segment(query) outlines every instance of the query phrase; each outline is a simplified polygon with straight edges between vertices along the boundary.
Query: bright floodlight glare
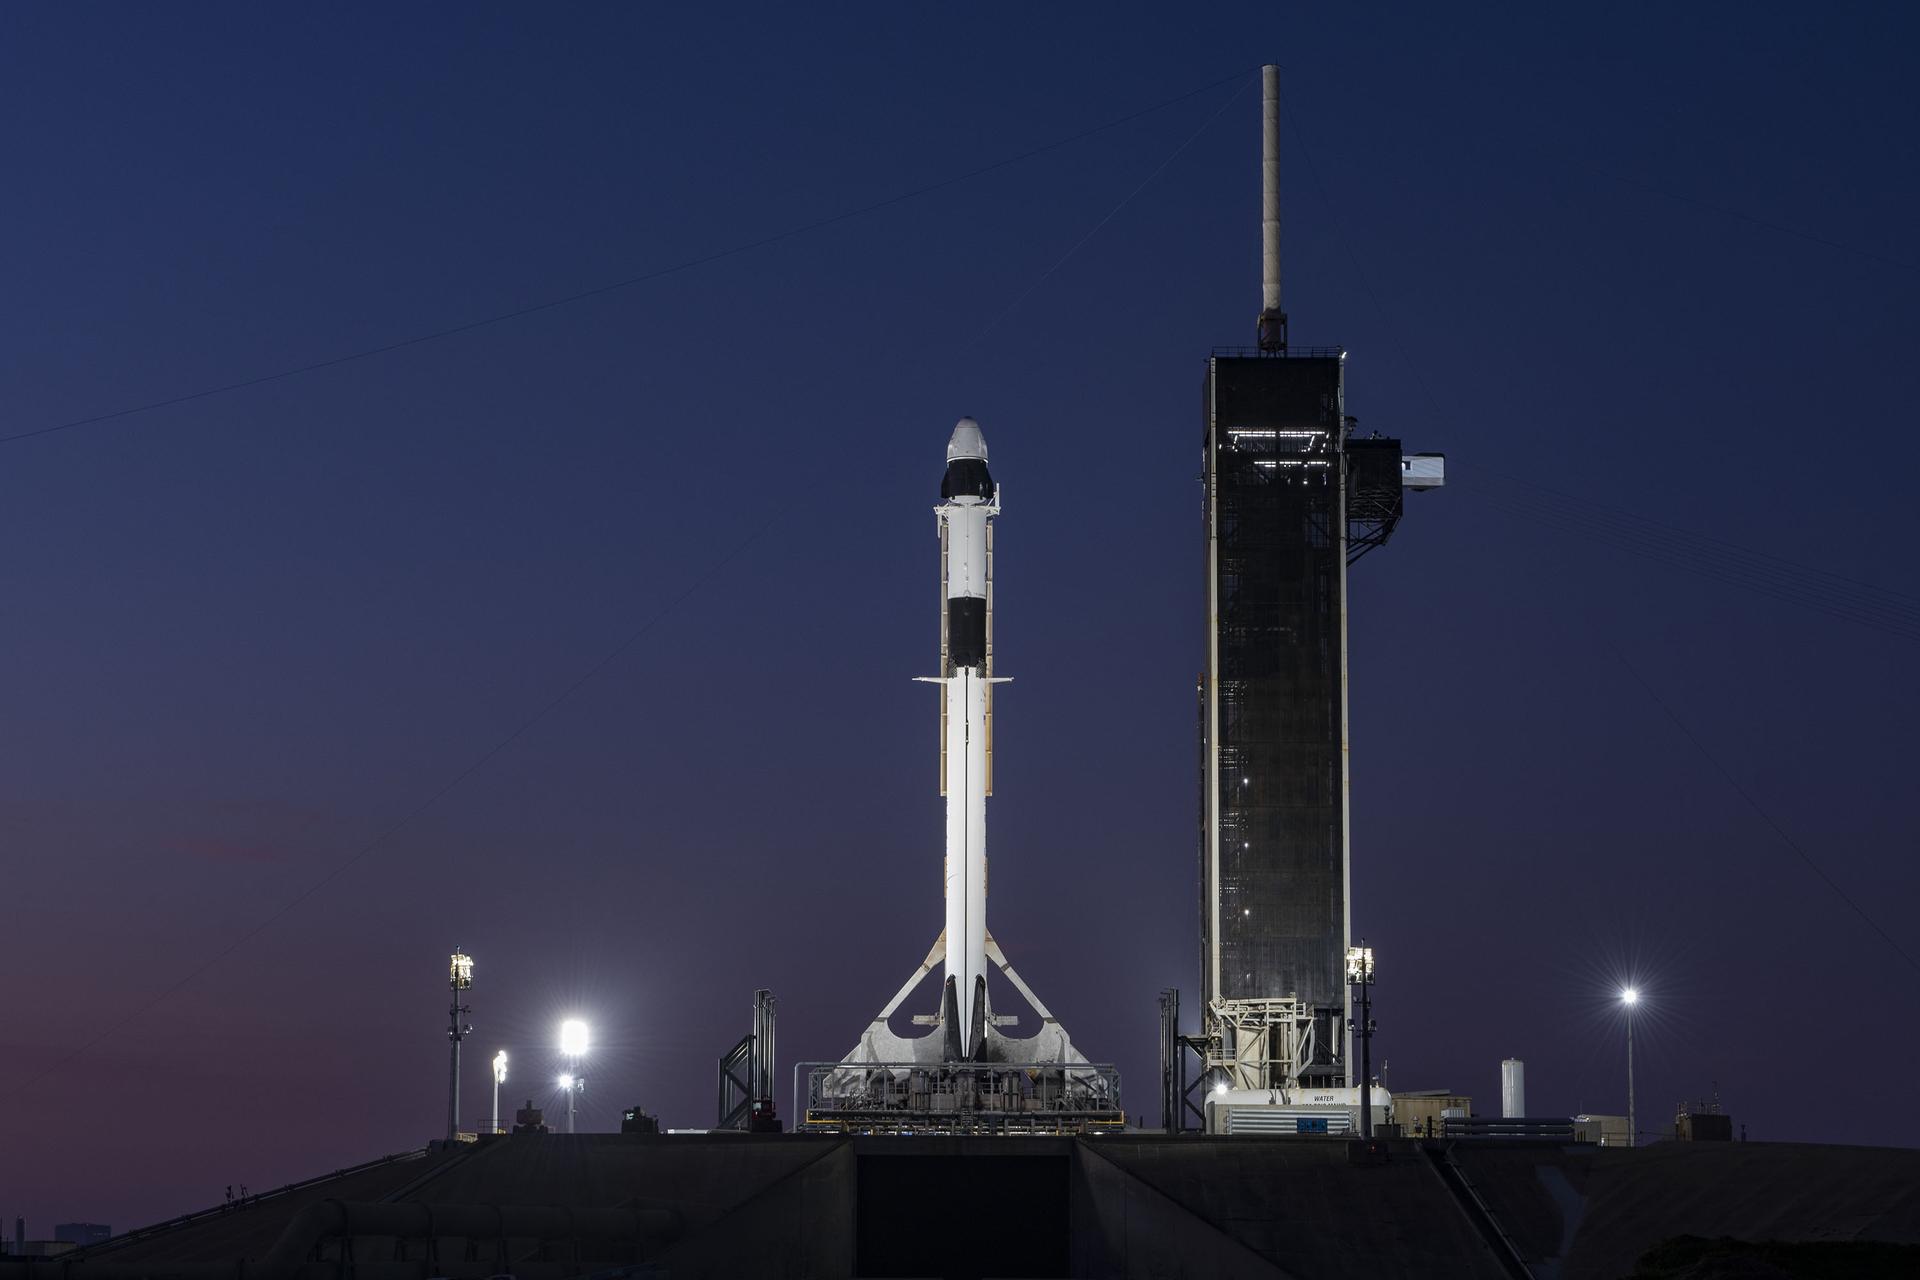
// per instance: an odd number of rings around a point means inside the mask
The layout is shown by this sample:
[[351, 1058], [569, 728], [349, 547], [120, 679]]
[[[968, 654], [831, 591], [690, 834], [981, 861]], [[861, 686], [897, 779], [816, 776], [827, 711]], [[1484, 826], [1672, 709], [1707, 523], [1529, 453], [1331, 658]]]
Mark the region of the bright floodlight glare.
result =
[[1638, 990], [1632, 987], [1626, 987], [1621, 992], [1621, 999], [1624, 1004], [1630, 1007], [1638, 1003], [1639, 995]]
[[571, 1075], [563, 1074], [557, 1078], [557, 1085], [562, 1089], [571, 1090], [574, 1082]]
[[562, 1053], [570, 1057], [583, 1056], [588, 1050], [588, 1028], [586, 1023], [578, 1019], [567, 1019], [560, 1026], [560, 1048]]
[[472, 988], [473, 961], [471, 956], [457, 951], [450, 956], [450, 986], [457, 991]]
[[1224, 1080], [1216, 1084], [1213, 1092], [1217, 1095], [1225, 1095], [1228, 1091], [1228, 1085]]
[[1350, 982], [1371, 982], [1373, 975], [1374, 967], [1373, 950], [1368, 947], [1353, 947], [1348, 949], [1346, 957], [1347, 976]]
[[505, 1083], [507, 1076], [507, 1053], [502, 1049], [495, 1056], [492, 1063], [496, 1083]]

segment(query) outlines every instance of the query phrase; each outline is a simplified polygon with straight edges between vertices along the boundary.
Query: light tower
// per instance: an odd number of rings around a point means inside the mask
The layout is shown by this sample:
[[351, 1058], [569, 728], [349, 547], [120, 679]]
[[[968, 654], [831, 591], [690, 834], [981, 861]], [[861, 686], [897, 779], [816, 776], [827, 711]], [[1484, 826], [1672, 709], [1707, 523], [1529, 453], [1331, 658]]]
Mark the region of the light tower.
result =
[[576, 1098], [586, 1082], [579, 1072], [579, 1061], [588, 1052], [589, 1038], [589, 1027], [582, 1019], [570, 1018], [562, 1022], [560, 1029], [560, 1051], [567, 1061], [567, 1071], [560, 1079], [561, 1086], [567, 1091], [567, 1114], [569, 1135], [576, 1131]]
[[1637, 1122], [1635, 1102], [1633, 1032], [1633, 1015], [1640, 998], [1637, 988], [1628, 986], [1621, 991], [1620, 998], [1626, 1019], [1627, 1062], [1628, 1142], [1629, 1147], [1637, 1146]]
[[1370, 990], [1374, 980], [1374, 953], [1363, 938], [1359, 946], [1348, 949], [1346, 957], [1347, 979], [1358, 1005], [1358, 1017], [1350, 1021], [1349, 1028], [1360, 1044], [1360, 1078], [1361, 1134], [1364, 1139], [1372, 1139], [1370, 1084], [1370, 1042], [1374, 1027], [1370, 1014]]
[[449, 1012], [450, 1064], [447, 1139], [457, 1139], [460, 1088], [459, 1069], [461, 1041], [464, 1035], [473, 1031], [472, 1025], [463, 1023], [464, 1016], [470, 1012], [470, 1007], [462, 1003], [462, 994], [471, 988], [473, 980], [473, 959], [457, 949], [450, 957], [449, 981], [452, 994]]
[[507, 1055], [504, 1049], [497, 1052], [492, 1062], [493, 1072], [493, 1098], [491, 1132], [497, 1135], [500, 1131], [499, 1120], [499, 1088], [507, 1079]]

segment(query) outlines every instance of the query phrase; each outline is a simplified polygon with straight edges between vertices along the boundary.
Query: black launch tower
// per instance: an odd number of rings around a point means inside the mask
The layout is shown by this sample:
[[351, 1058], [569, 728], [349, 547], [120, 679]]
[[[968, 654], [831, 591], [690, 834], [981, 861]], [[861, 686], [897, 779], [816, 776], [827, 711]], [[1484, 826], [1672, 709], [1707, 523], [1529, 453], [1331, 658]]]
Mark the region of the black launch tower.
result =
[[1204, 387], [1204, 501], [1208, 590], [1206, 667], [1200, 682], [1202, 1006], [1210, 1057], [1235, 1087], [1348, 1083], [1345, 962], [1350, 939], [1348, 806], [1347, 567], [1389, 538], [1402, 512], [1403, 488], [1439, 485], [1443, 461], [1435, 454], [1403, 458], [1399, 439], [1358, 436], [1346, 411], [1343, 349], [1289, 347], [1279, 288], [1278, 89], [1276, 69], [1266, 69], [1264, 305], [1256, 348], [1217, 350], [1208, 361]]

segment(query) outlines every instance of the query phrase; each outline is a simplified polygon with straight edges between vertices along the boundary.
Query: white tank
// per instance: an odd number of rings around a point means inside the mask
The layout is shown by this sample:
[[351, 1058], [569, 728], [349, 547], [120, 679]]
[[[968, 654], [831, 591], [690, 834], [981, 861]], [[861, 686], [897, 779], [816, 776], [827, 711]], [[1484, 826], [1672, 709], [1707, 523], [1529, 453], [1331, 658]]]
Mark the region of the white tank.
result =
[[1504, 1059], [1501, 1065], [1502, 1090], [1502, 1119], [1522, 1118], [1526, 1116], [1524, 1071], [1524, 1062], [1516, 1058]]

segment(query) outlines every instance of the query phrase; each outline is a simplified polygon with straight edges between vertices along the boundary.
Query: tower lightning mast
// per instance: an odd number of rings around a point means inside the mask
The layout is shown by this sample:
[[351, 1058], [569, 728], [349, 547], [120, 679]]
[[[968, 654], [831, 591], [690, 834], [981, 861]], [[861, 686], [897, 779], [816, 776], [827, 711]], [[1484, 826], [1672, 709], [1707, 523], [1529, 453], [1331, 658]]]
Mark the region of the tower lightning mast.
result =
[[1355, 1085], [1344, 967], [1351, 936], [1349, 811], [1348, 574], [1350, 565], [1388, 540], [1401, 518], [1405, 491], [1442, 485], [1445, 461], [1438, 455], [1403, 455], [1398, 439], [1361, 435], [1347, 410], [1344, 348], [1291, 346], [1281, 290], [1280, 69], [1262, 69], [1261, 172], [1261, 301], [1254, 348], [1218, 348], [1208, 361], [1204, 386], [1203, 477], [1208, 576], [1206, 665], [1201, 678], [1201, 966], [1203, 1078], [1213, 1087], [1246, 1092]]

